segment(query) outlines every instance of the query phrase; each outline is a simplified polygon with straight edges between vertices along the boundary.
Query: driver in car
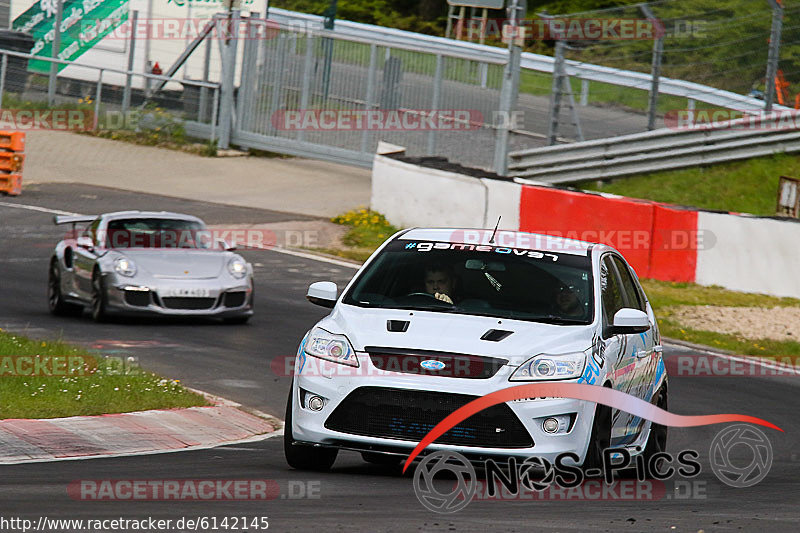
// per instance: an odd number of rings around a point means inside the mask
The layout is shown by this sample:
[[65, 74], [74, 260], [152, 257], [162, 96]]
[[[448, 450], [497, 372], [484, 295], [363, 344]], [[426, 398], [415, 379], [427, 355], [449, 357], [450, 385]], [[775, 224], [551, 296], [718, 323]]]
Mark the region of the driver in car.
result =
[[426, 267], [424, 279], [425, 291], [439, 300], [449, 304], [454, 304], [453, 300], [455, 281], [455, 277], [450, 267], [439, 263], [435, 263]]

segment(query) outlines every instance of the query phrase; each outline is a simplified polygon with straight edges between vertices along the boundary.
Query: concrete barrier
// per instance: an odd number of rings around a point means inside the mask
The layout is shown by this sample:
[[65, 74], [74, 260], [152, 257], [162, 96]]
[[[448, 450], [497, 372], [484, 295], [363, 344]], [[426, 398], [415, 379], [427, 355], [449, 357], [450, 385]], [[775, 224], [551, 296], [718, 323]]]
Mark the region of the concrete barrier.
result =
[[402, 227], [422, 226], [475, 228], [494, 227], [498, 216], [502, 216], [501, 229], [518, 230], [519, 224], [521, 185], [512, 182], [486, 178], [477, 178], [454, 172], [426, 167], [396, 159], [386, 155], [375, 155], [372, 178], [371, 208], [384, 214], [392, 224]]
[[780, 220], [740, 215], [698, 212], [698, 230], [713, 241], [710, 245], [698, 246], [695, 282], [706, 285], [717, 285], [734, 290], [800, 298], [800, 275], [797, 268], [800, 263], [800, 222], [791, 220]]

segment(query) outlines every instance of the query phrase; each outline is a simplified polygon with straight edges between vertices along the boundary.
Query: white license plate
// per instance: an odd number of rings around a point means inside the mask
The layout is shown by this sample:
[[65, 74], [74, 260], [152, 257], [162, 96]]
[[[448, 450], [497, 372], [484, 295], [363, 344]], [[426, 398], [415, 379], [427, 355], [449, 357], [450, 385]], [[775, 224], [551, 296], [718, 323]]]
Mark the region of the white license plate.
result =
[[207, 288], [170, 288], [163, 291], [162, 296], [165, 297], [207, 297], [211, 294]]

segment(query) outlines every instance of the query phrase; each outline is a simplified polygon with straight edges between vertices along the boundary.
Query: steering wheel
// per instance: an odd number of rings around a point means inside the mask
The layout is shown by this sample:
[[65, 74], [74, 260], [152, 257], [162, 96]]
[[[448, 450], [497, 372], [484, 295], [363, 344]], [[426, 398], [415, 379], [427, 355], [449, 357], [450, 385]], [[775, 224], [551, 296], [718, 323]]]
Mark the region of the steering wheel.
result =
[[406, 297], [421, 296], [426, 296], [430, 298], [436, 299], [438, 300], [435, 296], [435, 295], [425, 292], [414, 292], [406, 295], [405, 294]]

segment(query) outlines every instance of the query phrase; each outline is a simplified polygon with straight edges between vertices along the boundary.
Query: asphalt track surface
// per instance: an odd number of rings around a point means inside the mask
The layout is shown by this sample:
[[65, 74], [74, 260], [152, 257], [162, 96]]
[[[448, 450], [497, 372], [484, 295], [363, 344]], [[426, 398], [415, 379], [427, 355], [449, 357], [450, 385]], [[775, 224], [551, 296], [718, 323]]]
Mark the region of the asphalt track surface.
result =
[[[425, 509], [415, 496], [411, 471], [403, 476], [397, 468], [365, 464], [357, 454], [343, 451], [329, 474], [293, 471], [284, 461], [280, 437], [205, 450], [142, 456], [0, 466], [0, 518], [127, 519], [199, 517], [268, 517], [269, 529], [280, 531], [588, 531], [797, 531], [800, 460], [795, 444], [800, 428], [797, 410], [798, 378], [786, 377], [670, 377], [670, 411], [681, 414], [743, 413], [767, 419], [786, 431], [765, 430], [775, 456], [767, 478], [750, 488], [733, 488], [721, 483], [709, 467], [709, 445], [724, 425], [670, 429], [668, 451], [698, 450], [702, 471], [696, 478], [667, 480], [663, 497], [651, 500], [474, 501], [456, 514], [436, 514]], [[202, 322], [136, 320], [97, 325], [87, 318], [54, 318], [47, 313], [45, 293], [47, 262], [61, 231], [51, 223], [52, 214], [0, 205], [0, 221], [4, 237], [0, 242], [0, 327], [38, 337], [62, 336], [66, 340], [100, 348], [103, 352], [135, 355], [145, 367], [199, 389], [218, 394], [282, 418], [290, 379], [272, 371], [272, 359], [293, 354], [301, 335], [326, 312], [304, 301], [308, 283], [329, 278], [342, 286], [354, 272], [348, 268], [270, 251], [249, 251], [242, 254], [256, 265], [257, 315], [244, 327]], [[66, 491], [70, 482], [83, 479], [209, 480], [274, 479], [281, 493], [269, 501], [84, 501], [71, 498]], [[169, 209], [193, 213], [214, 224], [298, 220], [299, 216], [80, 186], [40, 185], [19, 198], [0, 198], [3, 202], [85, 213], [96, 203], [106, 210], [125, 208]], [[668, 347], [667, 359], [689, 352], [685, 348]]]

